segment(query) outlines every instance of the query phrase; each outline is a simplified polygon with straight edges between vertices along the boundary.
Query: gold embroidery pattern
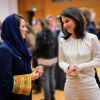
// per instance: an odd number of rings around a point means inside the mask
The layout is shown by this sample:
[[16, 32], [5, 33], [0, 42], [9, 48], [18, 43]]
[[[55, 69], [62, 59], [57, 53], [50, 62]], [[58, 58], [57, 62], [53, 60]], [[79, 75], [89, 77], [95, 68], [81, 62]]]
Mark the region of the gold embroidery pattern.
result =
[[31, 75], [29, 74], [25, 74], [27, 75], [20, 75], [14, 76], [14, 80], [13, 93], [27, 95], [29, 95], [31, 91]]

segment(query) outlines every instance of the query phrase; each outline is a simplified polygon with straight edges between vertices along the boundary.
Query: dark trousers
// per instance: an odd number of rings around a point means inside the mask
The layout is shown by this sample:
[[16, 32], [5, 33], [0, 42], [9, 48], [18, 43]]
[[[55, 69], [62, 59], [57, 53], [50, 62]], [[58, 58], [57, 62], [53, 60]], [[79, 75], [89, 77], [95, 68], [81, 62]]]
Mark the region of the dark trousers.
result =
[[41, 77], [41, 81], [44, 92], [44, 99], [47, 100], [55, 100], [54, 94], [55, 92], [55, 65], [51, 66], [45, 66], [43, 75]]

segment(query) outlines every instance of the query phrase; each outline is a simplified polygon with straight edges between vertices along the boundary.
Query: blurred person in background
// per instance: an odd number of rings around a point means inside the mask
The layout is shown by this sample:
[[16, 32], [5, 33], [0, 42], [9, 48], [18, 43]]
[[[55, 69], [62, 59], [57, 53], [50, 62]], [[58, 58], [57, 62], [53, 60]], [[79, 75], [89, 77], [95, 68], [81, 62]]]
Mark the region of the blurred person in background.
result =
[[38, 61], [38, 65], [43, 65], [44, 67], [44, 72], [42, 76], [41, 77], [41, 81], [44, 93], [44, 99], [42, 100], [55, 100], [55, 66], [57, 62], [57, 56], [55, 52], [56, 47], [55, 42], [56, 44], [56, 41], [54, 37], [52, 31], [51, 33], [50, 25], [48, 21], [44, 19], [39, 19], [38, 21], [37, 19], [36, 26], [38, 30], [38, 35], [36, 41], [36, 53]]
[[50, 28], [52, 32], [55, 32], [57, 27], [56, 24], [56, 19], [51, 15], [49, 15], [46, 17], [46, 21], [47, 19], [50, 25]]
[[[28, 34], [26, 36], [26, 40], [28, 48], [28, 49], [31, 53], [32, 55], [31, 66], [33, 70], [37, 67], [35, 56], [35, 49], [36, 39], [36, 35], [34, 31], [32, 26], [28, 23], [26, 25], [28, 29]], [[35, 85], [35, 81], [39, 80], [39, 78], [37, 79], [32, 81], [32, 90], [35, 90], [37, 85], [39, 84], [37, 82]]]
[[33, 28], [30, 24], [27, 23], [26, 25], [28, 29], [28, 34], [26, 36], [27, 45], [30, 52], [33, 54], [35, 50], [36, 39], [36, 35]]
[[100, 17], [99, 20], [96, 25], [96, 34], [97, 34], [99, 41], [100, 39]]
[[81, 10], [84, 17], [85, 25], [86, 31], [88, 31], [88, 32], [96, 35], [96, 31], [95, 18], [92, 14], [92, 10], [91, 12], [90, 9], [86, 8], [80, 8], [80, 10]]
[[59, 41], [61, 37], [65, 36], [64, 35], [62, 31], [62, 28], [60, 16], [57, 16], [56, 21], [57, 29], [56, 33], [57, 31], [57, 37], [58, 39], [57, 40]]
[[[58, 61], [57, 62], [55, 69], [55, 73], [56, 85], [56, 89], [63, 90], [64, 88], [65, 78], [65, 74], [61, 69], [59, 66]], [[60, 38], [64, 37], [64, 35], [62, 31], [61, 23], [60, 16], [57, 16], [56, 21], [57, 29], [54, 34], [56, 34], [55, 37], [56, 35], [55, 39], [56, 37], [56, 43], [57, 41], [56, 45], [57, 45], [55, 52], [57, 53], [57, 58], [58, 56], [59, 47], [58, 49], [59, 46], [59, 42]]]
[[93, 9], [93, 8], [88, 9], [90, 10], [90, 14], [91, 14], [90, 20], [91, 22], [95, 22], [96, 14], [96, 13]]
[[[36, 50], [35, 46], [36, 48], [36, 40], [38, 29], [34, 28], [35, 27], [35, 23], [34, 26], [32, 26], [28, 24], [27, 23], [28, 33], [26, 36], [26, 39], [29, 51], [30, 50], [32, 54], [32, 67], [33, 69], [37, 67], [38, 64], [37, 63]], [[32, 93], [37, 94], [41, 92], [41, 85], [40, 78], [37, 79], [32, 82], [32, 89], [35, 91]]]

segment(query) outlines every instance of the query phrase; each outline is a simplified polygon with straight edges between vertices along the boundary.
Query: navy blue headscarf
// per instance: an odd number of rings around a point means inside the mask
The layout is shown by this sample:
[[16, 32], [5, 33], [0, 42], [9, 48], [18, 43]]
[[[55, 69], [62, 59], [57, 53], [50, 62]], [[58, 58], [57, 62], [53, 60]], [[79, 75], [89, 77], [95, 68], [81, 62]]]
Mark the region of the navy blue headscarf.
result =
[[31, 55], [28, 50], [27, 47], [25, 39], [23, 39], [21, 35], [20, 29], [19, 26], [20, 28], [20, 23], [17, 18], [17, 17], [22, 18], [24, 18], [20, 16], [15, 14], [11, 14], [13, 15], [8, 16], [4, 21], [2, 25], [1, 36], [5, 43], [11, 48], [15, 55], [17, 55], [17, 57], [20, 57], [26, 61], [30, 61], [31, 59]]

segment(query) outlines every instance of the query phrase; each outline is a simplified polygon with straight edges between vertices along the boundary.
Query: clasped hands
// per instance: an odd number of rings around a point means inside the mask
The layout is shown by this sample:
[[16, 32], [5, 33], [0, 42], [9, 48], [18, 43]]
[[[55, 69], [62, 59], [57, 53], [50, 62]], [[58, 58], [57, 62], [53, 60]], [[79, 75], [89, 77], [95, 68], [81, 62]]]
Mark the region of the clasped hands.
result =
[[43, 66], [37, 66], [33, 72], [31, 74], [31, 79], [33, 80], [37, 79], [43, 74], [43, 70], [44, 70]]
[[73, 77], [78, 76], [78, 75], [80, 71], [80, 70], [77, 66], [73, 65], [72, 65], [68, 67], [67, 71], [68, 75], [72, 76]]

